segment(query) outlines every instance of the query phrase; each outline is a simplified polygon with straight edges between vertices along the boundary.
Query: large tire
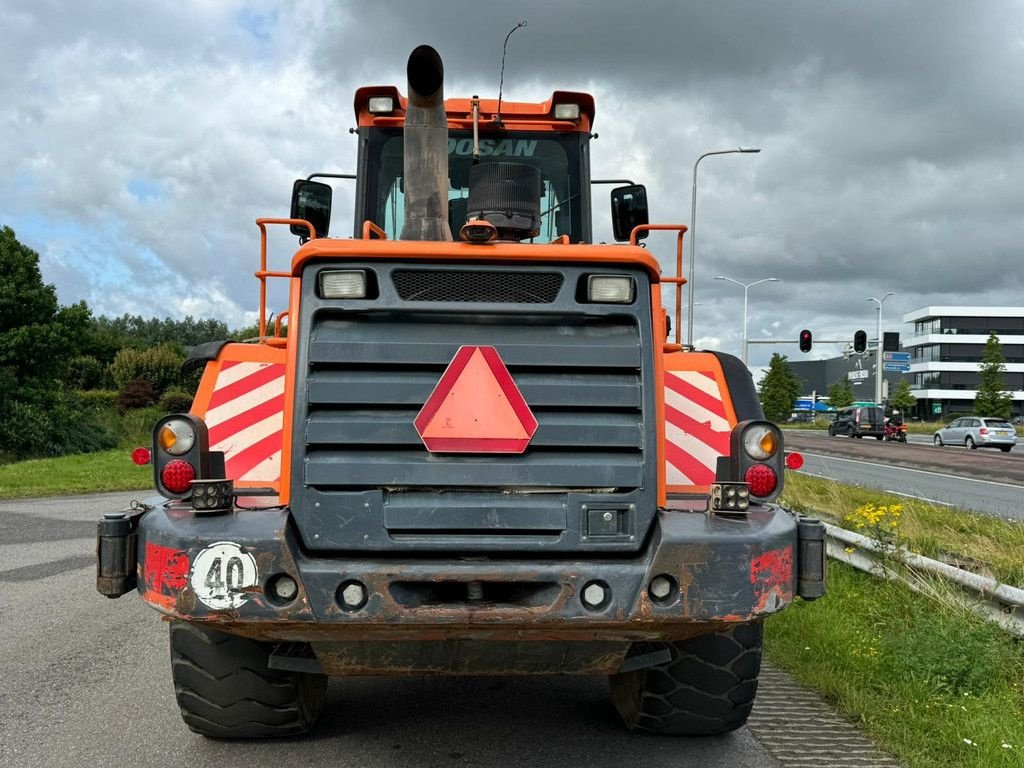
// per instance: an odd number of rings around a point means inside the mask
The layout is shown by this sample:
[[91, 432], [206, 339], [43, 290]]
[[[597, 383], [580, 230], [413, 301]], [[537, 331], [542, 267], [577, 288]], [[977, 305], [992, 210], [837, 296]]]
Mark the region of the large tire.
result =
[[971, 436], [967, 436], [965, 439], [965, 447], [970, 450], [974, 450], [978, 448]]
[[933, 441], [934, 445], [940, 447], [944, 446], [944, 442], [939, 434], [934, 434]]
[[636, 653], [646, 653], [668, 648], [672, 656], [671, 661], [636, 671], [610, 675], [611, 699], [628, 728], [664, 735], [707, 736], [729, 732], [745, 724], [751, 711], [756, 693], [762, 653], [762, 625], [759, 621], [735, 626], [730, 629], [683, 641], [660, 643], [639, 643], [634, 646]]
[[271, 645], [182, 622], [172, 622], [170, 629], [171, 666], [177, 700], [184, 721], [192, 731], [213, 738], [265, 738], [295, 735], [310, 730], [322, 708], [328, 681], [325, 675], [272, 670], [268, 666]]

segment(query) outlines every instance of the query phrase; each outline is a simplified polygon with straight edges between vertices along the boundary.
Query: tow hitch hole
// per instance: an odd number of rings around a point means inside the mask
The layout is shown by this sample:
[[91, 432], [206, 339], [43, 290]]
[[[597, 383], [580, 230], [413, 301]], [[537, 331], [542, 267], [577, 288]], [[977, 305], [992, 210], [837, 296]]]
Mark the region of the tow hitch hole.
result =
[[517, 607], [539, 607], [552, 604], [560, 592], [559, 584], [552, 582], [503, 582], [481, 581], [451, 581], [429, 582], [402, 581], [390, 583], [389, 590], [394, 600], [403, 607], [412, 608], [427, 606], [487, 605]]

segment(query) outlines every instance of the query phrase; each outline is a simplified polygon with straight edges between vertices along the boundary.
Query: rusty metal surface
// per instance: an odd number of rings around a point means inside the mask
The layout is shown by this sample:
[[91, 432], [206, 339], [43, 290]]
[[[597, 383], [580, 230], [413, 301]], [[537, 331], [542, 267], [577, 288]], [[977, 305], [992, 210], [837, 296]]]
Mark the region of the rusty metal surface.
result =
[[[313, 557], [303, 551], [285, 510], [251, 510], [213, 517], [195, 517], [188, 509], [171, 507], [155, 509], [140, 522], [139, 588], [144, 600], [171, 617], [215, 624], [224, 630], [262, 640], [333, 642], [471, 641], [518, 642], [535, 640], [628, 642], [637, 640], [682, 639], [781, 610], [794, 596], [795, 519], [776, 507], [763, 507], [742, 518], [723, 518], [696, 512], [662, 512], [643, 556], [630, 558], [551, 559], [415, 558], [368, 559], [355, 554]], [[252, 558], [260, 577], [236, 590], [234, 605], [219, 608], [197, 594], [204, 575], [193, 564], [203, 548], [227, 542]], [[265, 592], [269, 579], [281, 574], [293, 575], [299, 588], [296, 598], [284, 604]], [[337, 599], [340, 585], [356, 579], [367, 587], [368, 599], [358, 610], [347, 610]], [[607, 606], [588, 609], [579, 598], [585, 584], [601, 581], [612, 594]], [[651, 577], [662, 573], [672, 576], [678, 585], [669, 599], [655, 603], [646, 589]], [[484, 599], [471, 599], [468, 584], [479, 583]]]
[[448, 640], [429, 642], [418, 641], [376, 642], [317, 642], [312, 645], [323, 672], [332, 675], [455, 675], [610, 674], [618, 671], [629, 648], [629, 642], [597, 641], [473, 641]]

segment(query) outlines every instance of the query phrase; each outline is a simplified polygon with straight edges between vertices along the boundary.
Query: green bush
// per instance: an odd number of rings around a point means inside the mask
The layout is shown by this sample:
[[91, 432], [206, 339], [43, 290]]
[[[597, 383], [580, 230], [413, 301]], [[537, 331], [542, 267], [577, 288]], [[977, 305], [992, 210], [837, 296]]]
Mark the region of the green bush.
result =
[[148, 349], [123, 348], [119, 351], [110, 367], [110, 371], [119, 390], [124, 391], [132, 381], [143, 379], [149, 382], [157, 395], [181, 381], [180, 369], [184, 359], [184, 355], [179, 348], [169, 345], [164, 345]]
[[181, 390], [167, 390], [161, 397], [159, 401], [159, 407], [166, 413], [187, 413], [192, 406], [193, 396]]
[[112, 409], [116, 406], [118, 394], [116, 390], [98, 389], [91, 389], [93, 390], [76, 391], [73, 396], [84, 410], [93, 412]]
[[114, 447], [116, 439], [77, 404], [62, 399], [48, 409], [18, 401], [9, 402], [4, 419], [0, 420], [0, 461], [11, 461], [31, 457], [49, 457], [103, 450]]
[[94, 357], [89, 355], [79, 355], [69, 361], [66, 376], [67, 385], [73, 389], [80, 390], [92, 390], [103, 386], [106, 382], [106, 371], [104, 365]]

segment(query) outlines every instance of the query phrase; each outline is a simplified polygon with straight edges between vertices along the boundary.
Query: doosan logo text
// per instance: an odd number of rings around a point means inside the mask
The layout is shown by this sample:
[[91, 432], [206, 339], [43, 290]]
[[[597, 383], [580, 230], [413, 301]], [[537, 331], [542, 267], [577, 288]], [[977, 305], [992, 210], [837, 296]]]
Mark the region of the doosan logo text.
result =
[[[517, 140], [507, 139], [503, 140], [481, 139], [479, 143], [481, 157], [534, 157], [538, 141], [521, 139]], [[473, 141], [468, 139], [448, 139], [449, 154], [467, 156], [472, 155]]]

